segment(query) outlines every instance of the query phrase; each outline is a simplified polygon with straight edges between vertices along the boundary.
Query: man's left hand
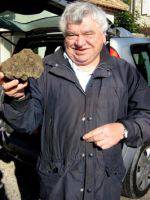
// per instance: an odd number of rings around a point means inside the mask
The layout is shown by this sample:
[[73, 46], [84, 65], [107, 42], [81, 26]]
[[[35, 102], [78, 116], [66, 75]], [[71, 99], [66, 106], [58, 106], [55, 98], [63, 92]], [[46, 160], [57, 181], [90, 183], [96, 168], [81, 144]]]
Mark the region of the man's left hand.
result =
[[87, 142], [93, 142], [99, 147], [103, 149], [107, 149], [117, 144], [120, 140], [124, 138], [123, 134], [124, 132], [124, 125], [120, 123], [111, 123], [99, 127], [87, 133], [83, 136], [83, 139]]

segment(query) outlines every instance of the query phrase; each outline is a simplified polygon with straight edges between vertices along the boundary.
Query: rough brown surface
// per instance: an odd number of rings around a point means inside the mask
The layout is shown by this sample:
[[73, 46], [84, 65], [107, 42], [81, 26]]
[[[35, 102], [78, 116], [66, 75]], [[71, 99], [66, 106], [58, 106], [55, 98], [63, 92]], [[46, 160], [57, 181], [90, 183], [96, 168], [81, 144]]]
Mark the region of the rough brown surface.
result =
[[25, 81], [30, 77], [38, 78], [40, 76], [44, 69], [42, 60], [40, 56], [36, 54], [30, 49], [23, 49], [23, 50], [16, 54], [15, 54], [10, 58], [1, 64], [1, 70], [8, 79], [20, 79], [24, 81]]

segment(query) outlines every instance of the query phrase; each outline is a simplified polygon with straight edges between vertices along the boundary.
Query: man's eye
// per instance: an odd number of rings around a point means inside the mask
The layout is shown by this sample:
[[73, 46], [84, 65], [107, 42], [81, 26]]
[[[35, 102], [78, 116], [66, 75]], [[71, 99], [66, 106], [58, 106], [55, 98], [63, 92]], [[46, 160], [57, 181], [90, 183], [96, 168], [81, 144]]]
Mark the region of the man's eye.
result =
[[85, 35], [90, 36], [94, 35], [93, 34], [92, 32], [88, 32], [86, 33], [85, 34]]
[[67, 36], [70, 37], [77, 36], [75, 34], [69, 33], [68, 32]]

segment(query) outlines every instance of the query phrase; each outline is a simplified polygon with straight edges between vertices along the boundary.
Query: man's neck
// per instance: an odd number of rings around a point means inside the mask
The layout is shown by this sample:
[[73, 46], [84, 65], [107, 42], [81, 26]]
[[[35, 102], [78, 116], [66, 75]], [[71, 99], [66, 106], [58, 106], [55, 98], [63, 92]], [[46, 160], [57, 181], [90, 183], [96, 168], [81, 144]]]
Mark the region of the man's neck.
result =
[[87, 65], [78, 65], [72, 61], [69, 57], [65, 51], [64, 55], [69, 61], [71, 64], [71, 65], [75, 65], [76, 67], [89, 74], [89, 73], [94, 71], [98, 65], [100, 61], [100, 57], [96, 57], [98, 58], [96, 59], [91, 63]]

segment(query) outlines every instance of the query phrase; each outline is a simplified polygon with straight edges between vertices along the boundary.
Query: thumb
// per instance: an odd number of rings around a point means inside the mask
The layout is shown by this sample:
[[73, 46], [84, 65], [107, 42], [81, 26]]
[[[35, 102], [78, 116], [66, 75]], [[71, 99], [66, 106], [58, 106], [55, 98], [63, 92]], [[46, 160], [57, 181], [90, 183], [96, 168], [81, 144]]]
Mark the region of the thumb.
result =
[[3, 83], [4, 75], [1, 71], [0, 73], [0, 84], [2, 84]]

